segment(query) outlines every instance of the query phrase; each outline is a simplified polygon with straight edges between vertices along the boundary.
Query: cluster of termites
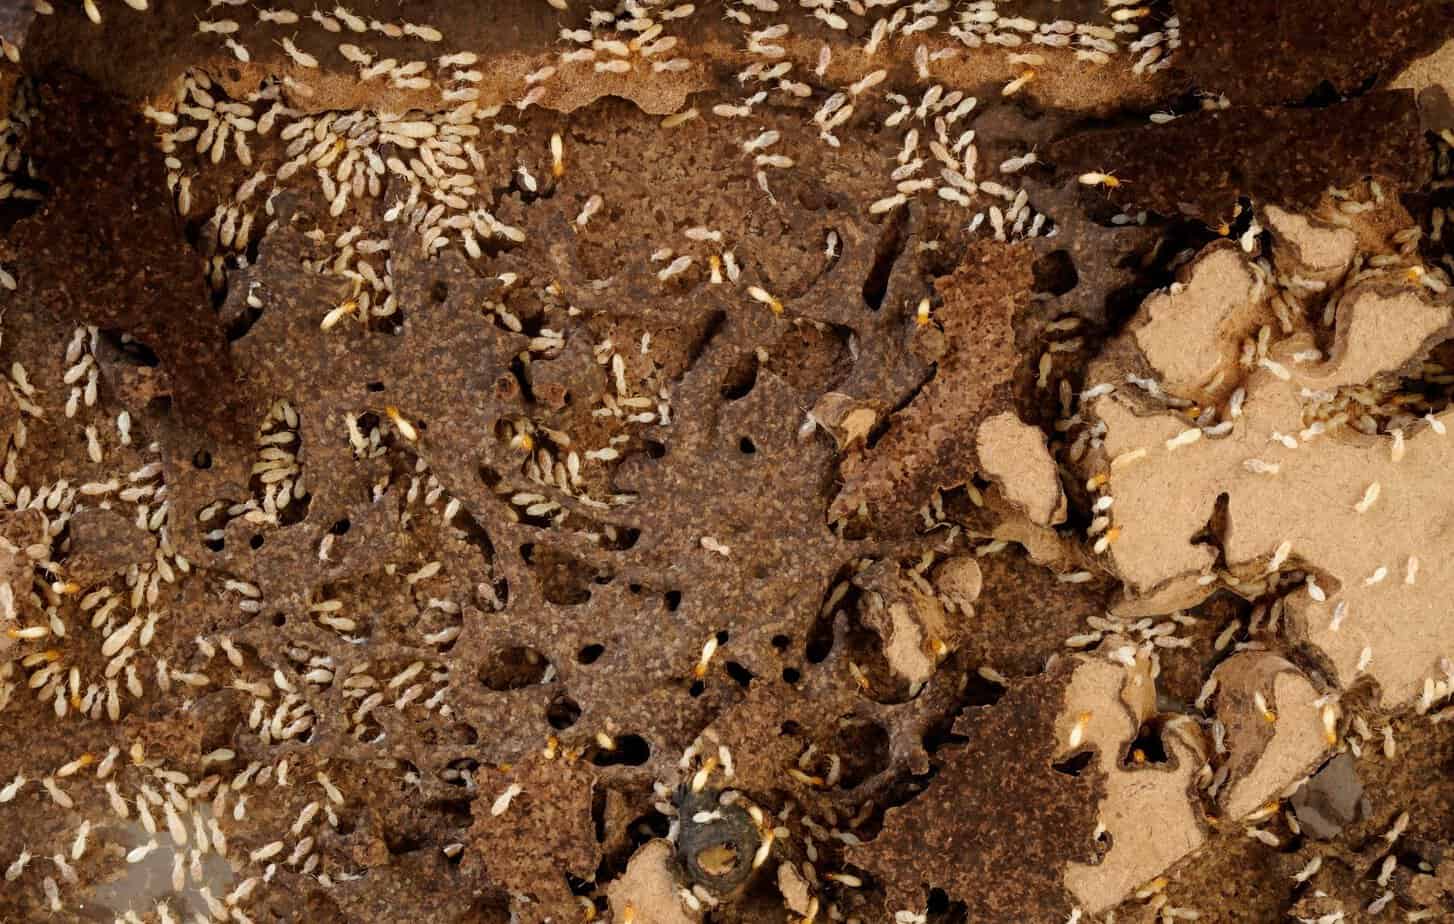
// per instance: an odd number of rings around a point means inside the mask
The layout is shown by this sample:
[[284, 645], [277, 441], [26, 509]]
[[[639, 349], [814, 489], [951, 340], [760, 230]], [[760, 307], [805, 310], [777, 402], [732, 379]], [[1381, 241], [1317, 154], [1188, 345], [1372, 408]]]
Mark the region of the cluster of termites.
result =
[[[315, 248], [304, 269], [345, 281], [338, 301], [313, 307], [319, 337], [385, 332], [401, 309], [392, 276], [395, 247], [414, 246], [431, 256], [453, 247], [478, 264], [527, 243], [530, 202], [571, 185], [575, 151], [559, 129], [537, 137], [538, 112], [570, 81], [670, 82], [698, 67], [680, 33], [697, 5], [624, 2], [560, 33], [560, 46], [532, 64], [502, 102], [484, 99], [488, 64], [428, 23], [378, 19], [340, 4], [306, 11], [217, 0], [194, 25], [198, 37], [235, 62], [267, 66], [273, 73], [244, 93], [197, 67], [143, 112], [154, 122], [176, 211], [193, 223], [212, 289], [220, 297], [280, 216], [281, 194], [304, 191], [310, 204], [292, 222]], [[437, 587], [448, 567], [436, 558], [386, 568], [419, 603], [418, 651], [368, 656], [373, 614], [340, 591], [307, 602], [306, 619], [341, 646], [289, 647], [281, 664], [266, 663], [240, 633], [218, 631], [161, 656], [170, 588], [193, 568], [167, 535], [170, 504], [161, 455], [123, 409], [112, 419], [100, 375], [99, 331], [81, 328], [66, 340], [60, 376], [36, 382], [18, 362], [5, 379], [20, 414], [0, 482], [0, 500], [38, 517], [38, 540], [22, 550], [34, 568], [32, 587], [0, 590], [0, 615], [21, 652], [0, 669], [0, 708], [29, 694], [60, 716], [122, 721], [136, 702], [159, 694], [187, 701], [210, 689], [241, 693], [246, 728], [266, 747], [307, 742], [329, 721], [358, 743], [379, 743], [396, 715], [451, 717], [449, 669], [435, 656], [459, 637], [461, 606]], [[861, 204], [870, 218], [909, 208], [948, 210], [970, 231], [1008, 240], [1054, 230], [1018, 181], [1039, 167], [1034, 150], [1019, 150], [996, 165], [981, 163], [972, 120], [987, 106], [1031, 95], [1059, 55], [1081, 66], [1106, 66], [1119, 57], [1137, 74], [1163, 70], [1180, 41], [1176, 22], [1128, 2], [1111, 2], [1098, 23], [1028, 20], [986, 0], [959, 7], [937, 0], [895, 6], [851, 0], [815, 4], [797, 24], [772, 0], [735, 0], [723, 11], [742, 31], [740, 94], [707, 100], [662, 119], [666, 131], [700, 120], [719, 119], [765, 202], [778, 207], [784, 178], [822, 153], [856, 144], [874, 119], [892, 129], [894, 149], [881, 171], [884, 194]], [[247, 923], [247, 904], [287, 868], [327, 884], [362, 873], [327, 867], [316, 844], [323, 826], [337, 827], [346, 799], [324, 766], [302, 772], [288, 760], [247, 759], [220, 747], [186, 767], [115, 747], [0, 785], [0, 803], [43, 796], [74, 821], [65, 843], [34, 844], [0, 865], [59, 913], [67, 886], [102, 875], [103, 846], [117, 846], [126, 867], [164, 855], [173, 889], [141, 913], [181, 920], [183, 892], [195, 893], [208, 915]], [[610, 549], [625, 540], [616, 526], [591, 518], [637, 501], [592, 472], [623, 459], [641, 434], [673, 425], [672, 385], [654, 356], [649, 329], [590, 344], [605, 387], [590, 399], [591, 441], [525, 417], [502, 422], [495, 434], [520, 463], [494, 490], [517, 521], [574, 531]], [[204, 540], [217, 552], [234, 536], [290, 524], [309, 500], [298, 407], [280, 399], [267, 408], [253, 447], [247, 497], [218, 498], [198, 512]], [[802, 843], [806, 858], [795, 870], [814, 890], [813, 914], [834, 915], [833, 895], [863, 885], [852, 872], [820, 870], [829, 845], [853, 844], [863, 817], [814, 817], [788, 805], [774, 817], [731, 790], [732, 758], [726, 746], [686, 760], [692, 775], [750, 813], [761, 834], [759, 866], [777, 841]], [[745, 265], [731, 231], [696, 222], [642, 257], [657, 285], [680, 293], [702, 284], [740, 290], [743, 304], [799, 324], [790, 300]], [[90, 505], [119, 511], [155, 544], [150, 559], [81, 594], [55, 562], [70, 516]], [[57, 395], [92, 473], [35, 484], [24, 464], [28, 430], [43, 419], [41, 388]], [[406, 451], [428, 437], [407, 408], [390, 408], [332, 422], [362, 464]], [[510, 299], [532, 281], [499, 272], [500, 291], [477, 308], [501, 327], [527, 337], [522, 362], [559, 355], [574, 332], [564, 324], [523, 322]], [[407, 531], [426, 519], [459, 536], [465, 512], [420, 458], [413, 461], [398, 522]], [[37, 198], [22, 144], [33, 110], [23, 89], [0, 131], [0, 198]], [[997, 48], [1007, 69], [996, 98], [982, 101], [935, 75], [960, 58]], [[324, 108], [325, 77], [341, 73], [408, 106], [397, 110]], [[842, 756], [806, 748], [786, 782], [818, 788], [837, 784]], [[259, 582], [236, 575], [216, 577], [213, 593], [246, 618], [268, 607]], [[584, 188], [570, 217], [575, 234], [597, 233], [613, 203]], [[263, 832], [248, 825], [248, 798], [284, 805], [293, 818], [285, 831]], [[835, 41], [861, 25], [866, 66], [850, 74], [821, 29]], [[917, 86], [889, 78], [889, 54], [911, 57]], [[558, 288], [532, 292], [559, 317], [573, 316]], [[701, 535], [702, 552], [731, 560], [730, 543]], [[335, 561], [336, 532], [319, 539], [319, 563]], [[418, 784], [418, 772], [386, 758], [376, 764]], [[810, 130], [805, 136], [778, 122], [790, 107]], [[266, 293], [251, 289], [240, 296], [252, 310], [267, 310]], [[80, 0], [90, 21], [104, 22], [103, 0]], [[512, 785], [490, 809], [503, 814], [521, 790]], [[833, 231], [822, 246], [832, 262], [845, 245]], [[450, 768], [445, 780], [472, 788], [468, 770]], [[692, 891], [682, 899], [697, 908], [716, 898]], [[207, 858], [226, 857], [230, 873], [214, 873]]]

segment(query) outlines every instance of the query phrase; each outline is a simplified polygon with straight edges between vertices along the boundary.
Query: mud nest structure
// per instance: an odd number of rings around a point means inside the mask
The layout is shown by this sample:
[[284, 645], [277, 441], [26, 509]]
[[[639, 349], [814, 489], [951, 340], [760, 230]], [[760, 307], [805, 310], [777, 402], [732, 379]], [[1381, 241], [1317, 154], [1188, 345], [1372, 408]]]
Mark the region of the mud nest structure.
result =
[[0, 921], [954, 924], [1454, 921], [1454, 613], [1453, 293], [1445, 224], [1454, 186], [1454, 7], [1392, 0], [708, 0], [351, 0], [350, 6], [203, 0], [0, 0]]

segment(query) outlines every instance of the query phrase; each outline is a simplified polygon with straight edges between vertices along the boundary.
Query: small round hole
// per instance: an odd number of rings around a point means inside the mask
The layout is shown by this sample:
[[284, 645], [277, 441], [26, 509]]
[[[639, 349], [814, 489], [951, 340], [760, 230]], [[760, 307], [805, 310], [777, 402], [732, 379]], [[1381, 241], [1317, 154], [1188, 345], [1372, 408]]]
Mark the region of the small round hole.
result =
[[650, 757], [650, 747], [647, 741], [639, 735], [628, 734], [617, 737], [614, 742], [614, 747], [609, 750], [602, 748], [597, 749], [591, 759], [593, 764], [600, 766], [612, 766], [616, 765], [639, 766], [645, 764]]
[[538, 651], [526, 646], [513, 646], [494, 652], [480, 669], [479, 679], [486, 689], [497, 692], [519, 689], [536, 684], [544, 683], [550, 667], [548, 660]]
[[1083, 750], [1051, 765], [1055, 771], [1070, 776], [1079, 776], [1089, 765], [1094, 756], [1094, 752], [1089, 750]]
[[742, 454], [747, 455], [755, 454], [756, 448], [754, 441], [749, 436], [743, 436], [739, 439], [738, 446], [739, 450]]
[[745, 689], [749, 688], [754, 676], [747, 668], [735, 661], [728, 661], [725, 666], [725, 670], [729, 677], [733, 680], [740, 686]]
[[949, 909], [950, 904], [948, 894], [945, 890], [938, 888], [933, 888], [930, 893], [926, 906], [927, 913], [937, 916], [945, 914]]
[[599, 659], [604, 652], [604, 645], [594, 643], [585, 646], [581, 648], [577, 655], [577, 662], [583, 665], [588, 665], [592, 664]]
[[547, 720], [553, 729], [562, 730], [572, 727], [579, 720], [581, 713], [581, 708], [575, 701], [568, 697], [560, 697], [550, 703], [546, 711]]
[[209, 451], [203, 449], [197, 451], [194, 455], [192, 461], [195, 468], [200, 469], [209, 469], [212, 464], [212, 458]]

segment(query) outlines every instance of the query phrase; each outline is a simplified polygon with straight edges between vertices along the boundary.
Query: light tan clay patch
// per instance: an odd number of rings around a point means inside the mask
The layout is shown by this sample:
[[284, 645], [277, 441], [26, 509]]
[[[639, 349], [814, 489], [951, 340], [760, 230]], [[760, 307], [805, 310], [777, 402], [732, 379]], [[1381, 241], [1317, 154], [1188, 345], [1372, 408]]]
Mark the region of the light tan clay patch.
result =
[[1169, 391], [1197, 400], [1205, 389], [1224, 394], [1231, 386], [1212, 387], [1220, 374], [1225, 383], [1235, 369], [1241, 341], [1267, 317], [1262, 284], [1253, 274], [1246, 256], [1232, 242], [1219, 242], [1206, 249], [1191, 265], [1180, 287], [1154, 294], [1143, 303], [1133, 328], [1136, 342]]
[[1450, 306], [1391, 272], [1384, 282], [1364, 282], [1343, 297], [1334, 356], [1327, 363], [1298, 365], [1290, 355], [1311, 345], [1307, 338], [1293, 337], [1274, 351], [1275, 367], [1256, 370], [1248, 379], [1245, 408], [1227, 435], [1169, 447], [1189, 424], [1171, 411], [1141, 416], [1119, 394], [1099, 398], [1092, 410], [1108, 427], [1104, 445], [1107, 460], [1145, 451], [1128, 464], [1107, 466], [1117, 538], [1108, 551], [1132, 598], [1156, 597], [1160, 606], [1179, 606], [1204, 597], [1216, 584], [1199, 580], [1212, 572], [1216, 549], [1192, 540], [1209, 522], [1220, 497], [1227, 497], [1226, 533], [1221, 540], [1228, 569], [1245, 581], [1262, 578], [1272, 565], [1309, 568], [1322, 577], [1324, 601], [1303, 589], [1288, 597], [1289, 626], [1295, 640], [1313, 644], [1328, 658], [1344, 688], [1364, 672], [1380, 683], [1385, 706], [1409, 703], [1443, 658], [1454, 654], [1454, 624], [1447, 619], [1442, 590], [1454, 576], [1454, 501], [1447, 490], [1447, 473], [1454, 464], [1454, 441], [1436, 431], [1454, 424], [1454, 410], [1406, 434], [1400, 455], [1389, 436], [1368, 437], [1345, 428], [1332, 434], [1303, 436], [1304, 389], [1324, 390], [1394, 372], [1416, 360], [1451, 320]]
[[1043, 526], [1063, 521], [1066, 513], [1066, 503], [1059, 481], [1056, 465], [1047, 448], [1044, 435], [1039, 429], [1024, 423], [1011, 411], [987, 418], [978, 429], [976, 449], [983, 473], [1001, 486], [1007, 499], [1026, 513], [1032, 523]]
[[632, 856], [624, 873], [610, 885], [608, 895], [614, 921], [630, 921], [634, 924], [698, 924], [702, 915], [688, 909], [680, 899], [678, 882], [673, 870], [674, 862], [672, 845], [665, 840], [657, 839], [642, 845]]
[[1195, 775], [1204, 760], [1204, 747], [1194, 722], [1169, 723], [1162, 733], [1174, 766], [1123, 769], [1120, 757], [1136, 736], [1141, 723], [1155, 714], [1155, 689], [1148, 658], [1140, 655], [1132, 669], [1098, 655], [1081, 655], [1071, 681], [1056, 731], [1062, 751], [1068, 756], [1091, 746], [1096, 750], [1095, 763], [1106, 777], [1106, 795], [1099, 808], [1099, 818], [1111, 840], [1111, 847], [1098, 865], [1071, 864], [1065, 872], [1065, 884], [1083, 909], [1094, 916], [1120, 903], [1138, 888], [1202, 846], [1207, 836], [1190, 795]]
[[[1293, 664], [1268, 652], [1243, 652], [1228, 659], [1213, 673], [1219, 684], [1215, 702], [1218, 717], [1227, 727], [1228, 764], [1233, 771], [1221, 797], [1225, 816], [1237, 820], [1282, 797], [1288, 788], [1315, 769], [1333, 748], [1323, 724], [1321, 695]], [[1257, 707], [1259, 693], [1266, 710]]]

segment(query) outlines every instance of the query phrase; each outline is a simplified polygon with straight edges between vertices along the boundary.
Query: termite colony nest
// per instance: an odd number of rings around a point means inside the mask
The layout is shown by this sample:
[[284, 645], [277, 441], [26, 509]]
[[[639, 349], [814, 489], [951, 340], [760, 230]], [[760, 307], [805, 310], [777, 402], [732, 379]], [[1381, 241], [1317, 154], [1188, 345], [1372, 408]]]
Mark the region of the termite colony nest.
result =
[[1445, 231], [1454, 138], [1449, 13], [1371, 2], [1354, 11], [1186, 0], [1039, 3], [864, 0], [579, 3], [574, 0], [314, 6], [191, 0], [0, 0], [0, 692], [0, 921], [173, 921], [1056, 922], [1441, 920], [1454, 913], [1454, 818], [1447, 810], [1454, 636], [1444, 625], [1454, 313]]

